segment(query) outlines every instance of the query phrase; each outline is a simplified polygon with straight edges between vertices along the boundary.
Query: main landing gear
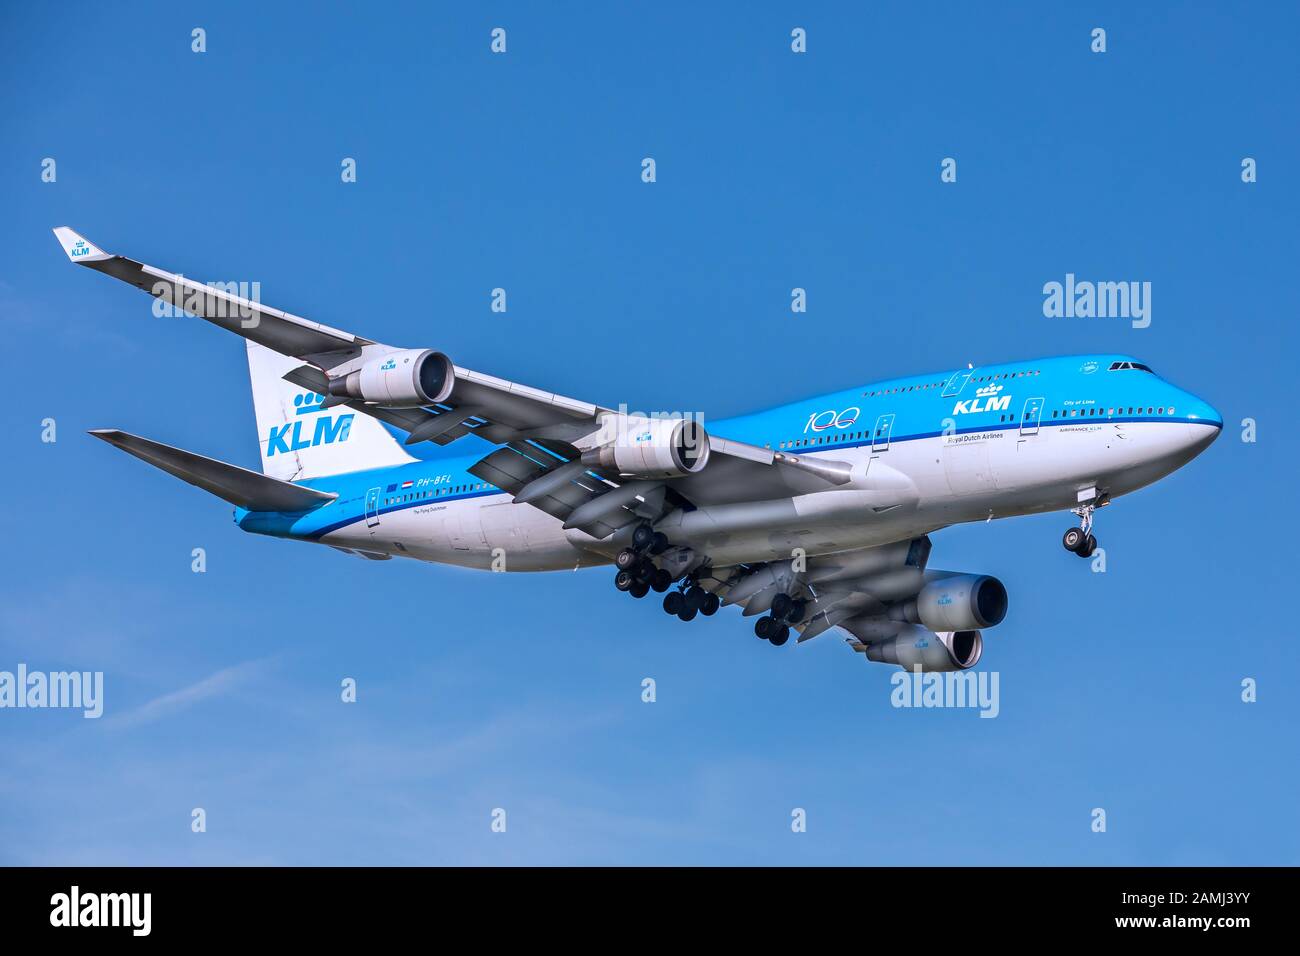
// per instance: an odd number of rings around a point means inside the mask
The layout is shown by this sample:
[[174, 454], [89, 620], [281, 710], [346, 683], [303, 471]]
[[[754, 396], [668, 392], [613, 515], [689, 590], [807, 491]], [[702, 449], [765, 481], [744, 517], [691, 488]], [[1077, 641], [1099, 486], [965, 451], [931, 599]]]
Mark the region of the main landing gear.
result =
[[665, 612], [676, 617], [685, 622], [693, 620], [697, 615], [712, 616], [720, 607], [720, 599], [716, 594], [706, 590], [695, 581], [687, 577], [681, 589], [667, 594], [663, 602]]
[[669, 541], [663, 533], [654, 531], [648, 524], [636, 527], [632, 537], [632, 547], [621, 550], [614, 560], [617, 570], [614, 583], [617, 590], [629, 593], [636, 598], [644, 598], [651, 589], [661, 594], [672, 585], [673, 575], [667, 570], [656, 566], [647, 555], [659, 555], [669, 548]]
[[802, 621], [806, 612], [806, 602], [783, 593], [777, 595], [773, 600], [769, 616], [761, 617], [755, 624], [755, 634], [761, 639], [767, 640], [775, 646], [782, 646], [788, 641], [790, 634], [790, 625], [797, 624]]
[[1065, 549], [1074, 553], [1083, 558], [1090, 558], [1098, 546], [1097, 538], [1091, 533], [1093, 522], [1093, 516], [1097, 503], [1091, 502], [1074, 509], [1074, 513], [1080, 517], [1081, 526], [1067, 530], [1063, 536], [1062, 543]]

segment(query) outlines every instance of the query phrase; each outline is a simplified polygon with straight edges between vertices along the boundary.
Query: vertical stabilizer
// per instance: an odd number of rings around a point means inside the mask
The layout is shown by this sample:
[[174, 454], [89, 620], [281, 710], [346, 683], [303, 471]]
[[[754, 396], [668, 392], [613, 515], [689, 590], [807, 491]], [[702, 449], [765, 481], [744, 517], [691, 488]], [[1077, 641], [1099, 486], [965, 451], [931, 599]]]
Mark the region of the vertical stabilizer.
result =
[[290, 481], [405, 464], [416, 461], [377, 419], [345, 406], [322, 408], [322, 396], [285, 381], [282, 376], [304, 364], [251, 341], [246, 342], [263, 474], [279, 479]]

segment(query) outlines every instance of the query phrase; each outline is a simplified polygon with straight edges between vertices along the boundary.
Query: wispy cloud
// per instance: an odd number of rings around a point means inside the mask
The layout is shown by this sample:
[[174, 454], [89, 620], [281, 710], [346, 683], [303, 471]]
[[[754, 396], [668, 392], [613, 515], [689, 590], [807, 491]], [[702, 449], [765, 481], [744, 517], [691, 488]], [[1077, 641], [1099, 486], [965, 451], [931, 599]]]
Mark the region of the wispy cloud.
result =
[[270, 657], [250, 661], [220, 670], [188, 686], [155, 698], [108, 721], [113, 727], [122, 728], [137, 726], [154, 721], [186, 709], [198, 703], [228, 694], [263, 673], [273, 661]]

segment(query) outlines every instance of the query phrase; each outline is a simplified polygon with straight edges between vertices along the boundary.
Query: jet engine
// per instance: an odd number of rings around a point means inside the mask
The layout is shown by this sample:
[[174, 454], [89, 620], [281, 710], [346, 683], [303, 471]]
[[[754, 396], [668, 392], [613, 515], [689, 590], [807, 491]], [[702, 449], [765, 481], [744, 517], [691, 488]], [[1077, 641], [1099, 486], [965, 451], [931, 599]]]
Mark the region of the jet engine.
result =
[[393, 352], [371, 359], [358, 369], [330, 380], [328, 384], [329, 394], [392, 407], [420, 407], [447, 401], [455, 383], [454, 365], [445, 354], [431, 350], [409, 349]]
[[980, 630], [962, 630], [936, 633], [916, 625], [904, 628], [894, 637], [866, 645], [865, 652], [868, 660], [899, 665], [909, 670], [916, 669], [941, 672], [966, 670], [978, 663], [984, 647]]
[[997, 625], [1005, 618], [1008, 605], [1007, 590], [998, 579], [988, 575], [959, 574], [939, 578], [926, 583], [915, 597], [892, 607], [889, 614], [891, 620], [923, 625], [935, 632], [954, 631], [961, 632], [972, 631]]
[[679, 477], [700, 472], [707, 463], [709, 455], [709, 439], [702, 425], [693, 419], [618, 415], [607, 418], [603, 428], [602, 444], [583, 453], [582, 461], [589, 466], [614, 470], [620, 475], [649, 479], [661, 479]]

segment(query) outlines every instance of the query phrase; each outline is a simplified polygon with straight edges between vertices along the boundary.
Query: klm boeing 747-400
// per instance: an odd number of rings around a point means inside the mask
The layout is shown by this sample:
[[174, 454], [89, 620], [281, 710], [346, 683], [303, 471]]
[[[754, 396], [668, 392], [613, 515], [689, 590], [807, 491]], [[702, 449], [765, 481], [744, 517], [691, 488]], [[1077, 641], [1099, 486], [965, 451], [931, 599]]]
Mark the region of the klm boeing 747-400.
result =
[[[994, 576], [929, 569], [930, 533], [956, 523], [1071, 509], [1080, 520], [1064, 534], [1063, 546], [1084, 558], [1094, 553], [1093, 511], [1174, 471], [1210, 446], [1223, 420], [1211, 406], [1126, 355], [1082, 355], [977, 367], [869, 384], [729, 420], [639, 414], [595, 405], [456, 366], [441, 351], [392, 347], [270, 308], [225, 290], [103, 251], [66, 227], [54, 231], [70, 260], [129, 283], [245, 338], [263, 469], [259, 473], [112, 429], [91, 434], [235, 505], [235, 522], [245, 531], [324, 544], [367, 559], [409, 558], [492, 570], [539, 571], [614, 565], [614, 586], [638, 599], [659, 591], [666, 611], [685, 621], [738, 604], [760, 637], [779, 647], [795, 629], [803, 642], [837, 626], [866, 658], [931, 671], [974, 667], [983, 652], [982, 631], [1004, 620], [1007, 589]], [[417, 457], [410, 450], [422, 442], [448, 447], [445, 456]]]

